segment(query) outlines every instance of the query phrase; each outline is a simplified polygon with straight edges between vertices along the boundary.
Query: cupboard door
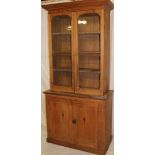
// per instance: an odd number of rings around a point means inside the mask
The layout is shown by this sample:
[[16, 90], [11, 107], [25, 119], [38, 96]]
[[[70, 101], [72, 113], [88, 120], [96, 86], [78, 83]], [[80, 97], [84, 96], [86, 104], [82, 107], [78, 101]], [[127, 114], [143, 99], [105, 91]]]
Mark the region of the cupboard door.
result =
[[52, 97], [48, 96], [47, 99], [47, 117], [48, 133], [48, 137], [53, 139], [66, 142], [70, 142], [72, 141], [71, 134], [72, 110], [72, 105], [70, 100], [69, 99], [65, 99], [56, 97]]
[[101, 93], [103, 93], [102, 88], [103, 78], [102, 80], [103, 74], [103, 67], [102, 63], [103, 59], [102, 55], [103, 53], [103, 48], [101, 44], [102, 40], [102, 34], [103, 36], [101, 25], [101, 20], [103, 20], [101, 16], [101, 11], [94, 11], [90, 12], [83, 12], [77, 13], [77, 38], [78, 42], [77, 51], [77, 79], [76, 91], [79, 93], [86, 94], [101, 95]]
[[98, 109], [98, 105], [94, 102], [89, 100], [74, 100], [73, 103], [73, 121], [75, 121], [76, 125], [76, 127], [74, 127], [74, 133], [75, 143], [80, 146], [92, 148], [97, 148], [97, 121], [98, 117], [97, 113]]
[[50, 31], [51, 37], [50, 41], [51, 45], [50, 49], [51, 49], [50, 55], [51, 71], [51, 76], [52, 90], [69, 92], [73, 92], [74, 88], [74, 84], [72, 66], [72, 18], [70, 14], [68, 15], [61, 15], [53, 16], [52, 15], [50, 23], [51, 22], [50, 28], [52, 29]]

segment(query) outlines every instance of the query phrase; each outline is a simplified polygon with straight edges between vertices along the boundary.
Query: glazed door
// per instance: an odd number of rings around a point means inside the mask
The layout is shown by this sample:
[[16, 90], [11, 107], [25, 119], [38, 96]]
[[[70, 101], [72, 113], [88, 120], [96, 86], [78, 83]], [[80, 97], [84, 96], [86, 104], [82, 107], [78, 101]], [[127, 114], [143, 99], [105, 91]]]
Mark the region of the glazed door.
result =
[[75, 126], [73, 132], [74, 130], [74, 141], [77, 145], [89, 148], [97, 148], [97, 123], [98, 115], [97, 117], [98, 104], [95, 104], [97, 103], [92, 101], [85, 99], [87, 100], [81, 99], [83, 100], [74, 100], [73, 103], [73, 121], [75, 121]]
[[77, 65], [76, 72], [77, 80], [76, 87], [76, 93], [84, 94], [101, 95], [102, 95], [103, 91], [103, 87], [102, 89], [103, 83], [103, 43], [102, 45], [103, 39], [103, 27], [104, 29], [103, 22], [102, 24], [103, 20], [102, 12], [97, 10], [98, 11], [86, 12], [80, 12], [76, 14], [76, 20], [77, 43], [76, 58], [77, 62], [76, 67]]
[[49, 23], [50, 23], [49, 27], [49, 31], [51, 35], [49, 36], [50, 52], [50, 63], [51, 81], [51, 89], [55, 91], [72, 92], [74, 91], [74, 86], [73, 67], [72, 57], [73, 59], [72, 50], [72, 15], [70, 14], [67, 14], [63, 15], [57, 15], [53, 16], [49, 15]]
[[72, 133], [71, 125], [72, 127], [72, 105], [70, 100], [62, 98], [54, 97], [52, 97], [48, 96], [47, 99], [47, 119], [48, 133], [48, 137], [52, 138], [50, 139], [58, 140], [62, 142], [72, 142], [71, 131]]

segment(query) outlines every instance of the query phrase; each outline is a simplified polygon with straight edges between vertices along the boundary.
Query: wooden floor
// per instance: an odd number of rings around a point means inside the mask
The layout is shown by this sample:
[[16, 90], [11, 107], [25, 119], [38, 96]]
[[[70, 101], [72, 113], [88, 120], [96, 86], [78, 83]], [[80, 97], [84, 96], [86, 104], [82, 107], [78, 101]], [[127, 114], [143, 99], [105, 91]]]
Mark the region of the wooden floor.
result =
[[[49, 143], [46, 142], [46, 131], [45, 127], [42, 127], [42, 147], [41, 145], [42, 149], [42, 154], [40, 155], [96, 155], [94, 154], [85, 152], [73, 149], [67, 148], [62, 146], [56, 145]], [[107, 155], [114, 155], [114, 149], [113, 149], [114, 147], [113, 140], [109, 148], [109, 149], [106, 154]]]

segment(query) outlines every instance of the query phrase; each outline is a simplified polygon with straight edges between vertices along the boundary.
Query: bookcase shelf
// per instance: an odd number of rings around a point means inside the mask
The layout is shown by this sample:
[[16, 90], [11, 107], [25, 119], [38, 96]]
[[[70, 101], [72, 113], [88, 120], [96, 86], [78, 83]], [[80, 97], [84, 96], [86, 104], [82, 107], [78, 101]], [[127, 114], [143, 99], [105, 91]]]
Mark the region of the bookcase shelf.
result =
[[57, 68], [53, 70], [56, 72], [72, 72], [72, 69], [64, 68]]
[[80, 68], [79, 71], [81, 73], [94, 73], [97, 74], [95, 73], [100, 74], [100, 71], [95, 69], [90, 69]]
[[71, 33], [59, 32], [57, 33], [52, 33], [52, 35], [71, 35]]
[[77, 34], [82, 35], [100, 35], [100, 32], [80, 32]]

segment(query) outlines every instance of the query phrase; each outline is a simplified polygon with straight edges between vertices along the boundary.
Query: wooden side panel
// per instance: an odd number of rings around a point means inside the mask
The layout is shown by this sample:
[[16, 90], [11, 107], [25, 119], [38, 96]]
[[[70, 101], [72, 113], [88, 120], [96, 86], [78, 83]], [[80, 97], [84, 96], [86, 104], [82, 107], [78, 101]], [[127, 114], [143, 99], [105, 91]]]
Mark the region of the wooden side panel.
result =
[[113, 94], [111, 93], [106, 101], [105, 108], [105, 137], [106, 145], [109, 145], [107, 144], [111, 141], [112, 135], [112, 100]]
[[71, 142], [72, 140], [71, 135], [70, 137], [71, 130], [72, 112], [72, 106], [70, 100], [58, 98], [58, 97], [47, 96], [47, 114], [48, 134], [48, 138], [52, 138], [60, 141]]
[[104, 26], [103, 24], [104, 28], [104, 67], [103, 72], [104, 70], [104, 75], [103, 80], [104, 82], [103, 87], [104, 85], [104, 92], [105, 92], [110, 89], [109, 88], [110, 70], [110, 12], [108, 12], [104, 10], [103, 9], [104, 19]]
[[103, 150], [104, 148], [103, 147], [105, 144], [105, 101], [101, 101], [103, 102], [100, 104], [99, 103], [98, 110], [98, 149]]
[[49, 13], [48, 16], [48, 41], [49, 55], [49, 64], [50, 70], [49, 71], [50, 75], [50, 79], [49, 84], [50, 82], [50, 88], [52, 88], [53, 76], [53, 71], [51, 69], [53, 68], [53, 64], [52, 51], [52, 42], [51, 31], [52, 33], [51, 26], [51, 21], [52, 17]]

